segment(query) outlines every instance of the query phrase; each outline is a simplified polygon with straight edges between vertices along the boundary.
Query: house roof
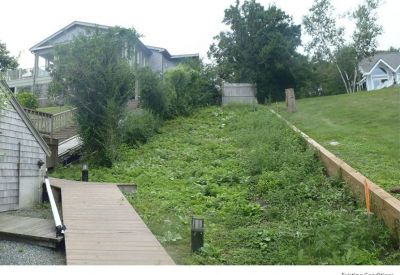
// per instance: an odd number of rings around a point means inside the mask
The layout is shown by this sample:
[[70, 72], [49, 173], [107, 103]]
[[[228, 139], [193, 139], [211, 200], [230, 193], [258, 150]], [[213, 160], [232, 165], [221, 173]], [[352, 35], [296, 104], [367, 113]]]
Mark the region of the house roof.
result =
[[160, 47], [146, 45], [147, 48], [153, 51], [157, 51], [161, 53], [168, 58], [173, 59], [190, 58], [199, 58], [199, 54], [190, 54], [172, 55], [170, 54], [167, 49]]
[[359, 66], [363, 74], [369, 74], [379, 62], [382, 62], [386, 64], [389, 68], [395, 72], [400, 68], [400, 52], [380, 52], [378, 53], [377, 53], [373, 56], [366, 58], [365, 58], [360, 62]]
[[51, 156], [51, 152], [50, 149], [38, 131], [33, 125], [31, 121], [28, 116], [23, 109], [23, 108], [12, 93], [7, 84], [4, 80], [0, 80], [0, 90], [6, 94], [7, 98], [18, 114], [29, 130], [35, 138], [47, 156]]
[[[79, 21], [74, 21], [60, 30], [41, 41], [29, 49], [33, 54], [37, 51], [49, 48], [51, 48], [55, 45], [46, 45], [47, 43], [48, 42], [60, 36], [66, 32], [74, 27], [78, 26], [82, 26], [87, 28], [108, 30], [106, 29], [112, 28], [109, 26], [98, 24]], [[147, 54], [151, 54], [151, 51], [139, 40], [138, 39], [139, 44], [139, 48], [140, 46]]]

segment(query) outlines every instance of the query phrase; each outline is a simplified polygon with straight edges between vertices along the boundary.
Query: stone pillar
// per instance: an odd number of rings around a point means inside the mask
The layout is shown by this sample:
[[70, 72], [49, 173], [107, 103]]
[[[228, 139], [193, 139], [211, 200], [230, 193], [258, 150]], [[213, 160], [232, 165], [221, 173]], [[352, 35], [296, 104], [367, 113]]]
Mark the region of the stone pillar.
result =
[[295, 104], [295, 98], [294, 89], [292, 88], [288, 88], [290, 89], [285, 89], [285, 98], [287, 110], [290, 113], [296, 112], [297, 110]]

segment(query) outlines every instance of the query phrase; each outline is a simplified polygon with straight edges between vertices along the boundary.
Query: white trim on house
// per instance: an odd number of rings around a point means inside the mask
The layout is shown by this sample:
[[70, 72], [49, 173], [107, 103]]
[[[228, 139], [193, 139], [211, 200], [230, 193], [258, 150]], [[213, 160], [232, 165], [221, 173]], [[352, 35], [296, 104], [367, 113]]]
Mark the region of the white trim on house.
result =
[[381, 62], [394, 72], [397, 72], [395, 71], [399, 68], [400, 68], [400, 66], [398, 66], [398, 67], [396, 70], [394, 69], [387, 63], [382, 59], [379, 59], [369, 72], [365, 73], [362, 74], [366, 75], [370, 75], [372, 72], [379, 64]]

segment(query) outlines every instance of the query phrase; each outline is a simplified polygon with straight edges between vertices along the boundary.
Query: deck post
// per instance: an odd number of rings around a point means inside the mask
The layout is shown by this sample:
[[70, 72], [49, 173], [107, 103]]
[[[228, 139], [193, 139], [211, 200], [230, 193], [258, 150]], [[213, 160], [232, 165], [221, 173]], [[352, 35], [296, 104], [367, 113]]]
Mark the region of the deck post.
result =
[[34, 94], [36, 94], [37, 89], [36, 86], [36, 80], [38, 75], [39, 67], [39, 55], [37, 54], [35, 54], [34, 59], [33, 77], [33, 84], [32, 89]]

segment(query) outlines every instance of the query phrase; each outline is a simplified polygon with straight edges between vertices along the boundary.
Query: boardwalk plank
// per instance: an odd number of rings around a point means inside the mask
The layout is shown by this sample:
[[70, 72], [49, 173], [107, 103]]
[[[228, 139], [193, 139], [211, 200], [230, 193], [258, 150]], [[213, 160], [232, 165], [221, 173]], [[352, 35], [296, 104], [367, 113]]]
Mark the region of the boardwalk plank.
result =
[[65, 243], [67, 264], [73, 265], [77, 264], [82, 265], [132, 265], [137, 264], [141, 265], [174, 264], [173, 261], [130, 204], [125, 198], [117, 186], [112, 184], [84, 183], [51, 178], [50, 182], [55, 187], [61, 188], [62, 195], [63, 221], [67, 228], [65, 235]]

